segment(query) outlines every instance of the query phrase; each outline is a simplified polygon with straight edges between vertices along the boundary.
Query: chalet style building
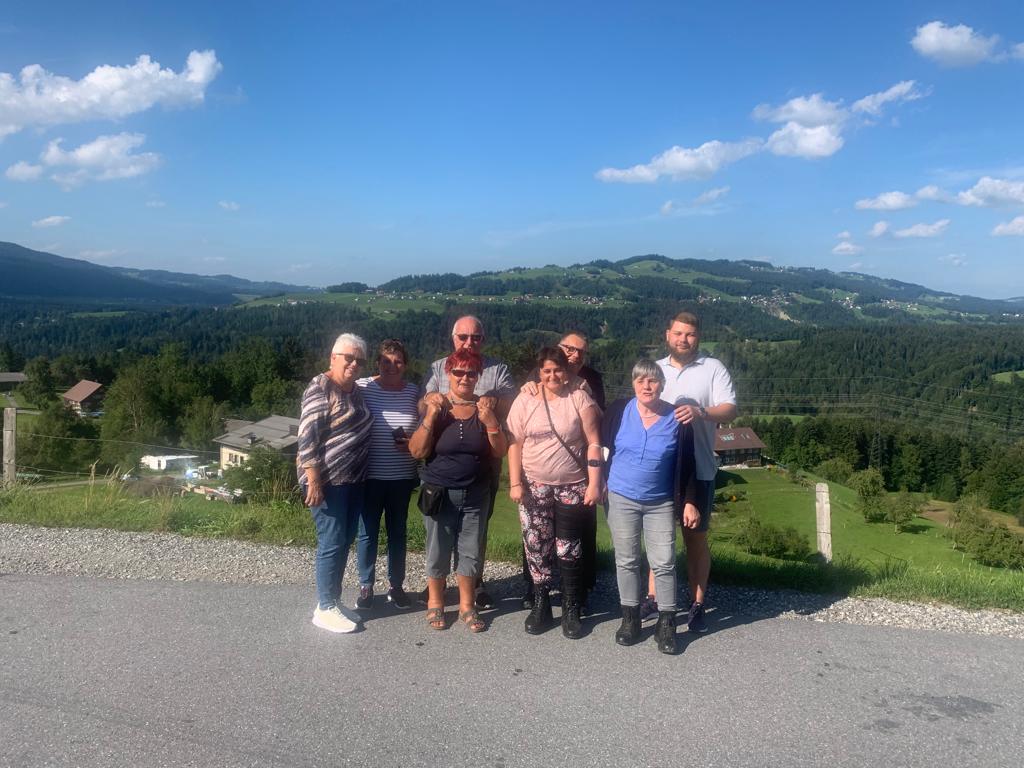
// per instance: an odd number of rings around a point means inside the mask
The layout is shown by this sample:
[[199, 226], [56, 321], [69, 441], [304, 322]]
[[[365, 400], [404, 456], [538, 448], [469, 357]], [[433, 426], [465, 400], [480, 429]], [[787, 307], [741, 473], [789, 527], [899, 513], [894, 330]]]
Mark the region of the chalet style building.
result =
[[225, 424], [227, 432], [214, 440], [220, 447], [220, 468], [225, 469], [243, 464], [248, 458], [253, 449], [262, 446], [295, 457], [297, 450], [299, 419], [274, 415], [260, 421], [228, 420]]
[[102, 401], [102, 384], [88, 380], [81, 380], [61, 396], [64, 405], [74, 411], [78, 416], [83, 416], [98, 409]]
[[763, 443], [753, 430], [748, 427], [741, 428], [721, 428], [716, 431], [714, 451], [718, 458], [720, 466], [746, 466], [750, 467], [763, 466], [762, 453], [765, 447]]

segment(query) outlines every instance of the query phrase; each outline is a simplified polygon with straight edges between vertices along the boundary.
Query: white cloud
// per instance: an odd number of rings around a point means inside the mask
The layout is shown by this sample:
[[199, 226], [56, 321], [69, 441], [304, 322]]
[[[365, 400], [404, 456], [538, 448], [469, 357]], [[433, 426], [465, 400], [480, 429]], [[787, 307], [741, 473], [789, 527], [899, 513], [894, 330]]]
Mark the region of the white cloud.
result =
[[4, 201], [0, 201], [0, 209], [6, 208], [8, 206], [8, 202]]
[[30, 181], [38, 179], [42, 175], [43, 169], [41, 165], [33, 165], [23, 161], [19, 161], [6, 169], [5, 176], [9, 179], [15, 181]]
[[1015, 182], [1003, 179], [997, 179], [986, 176], [979, 180], [971, 189], [958, 193], [956, 200], [960, 205], [983, 207], [997, 207], [1009, 205], [1024, 205], [1024, 181]]
[[227, 201], [223, 200], [218, 202], [218, 204], [221, 208], [225, 210], [234, 212], [240, 210], [241, 206], [239, 203], [232, 201]]
[[855, 208], [859, 210], [887, 210], [887, 211], [908, 209], [916, 206], [918, 202], [915, 198], [903, 192], [897, 191], [891, 191], [880, 194], [874, 198], [863, 199], [856, 201]]
[[161, 200], [150, 200], [145, 203], [146, 207], [153, 208], [162, 208], [166, 206], [165, 202]]
[[202, 258], [204, 262], [215, 263], [221, 263], [227, 261], [227, 257], [221, 256], [207, 256]]
[[36, 228], [47, 228], [59, 226], [65, 223], [71, 219], [69, 216], [53, 215], [32, 222], [32, 226]]
[[752, 116], [757, 120], [779, 123], [795, 123], [800, 126], [810, 128], [842, 122], [846, 117], [846, 112], [839, 101], [826, 101], [820, 92], [807, 97], [796, 97], [778, 107], [773, 107], [767, 104], [759, 104], [753, 111]]
[[927, 185], [917, 190], [914, 196], [921, 200], [941, 202], [950, 202], [952, 199], [948, 192], [935, 185]]
[[935, 237], [943, 233], [948, 227], [950, 223], [950, 219], [943, 219], [931, 224], [920, 223], [904, 229], [894, 231], [893, 236], [897, 238], [926, 238]]
[[709, 178], [724, 166], [760, 151], [762, 144], [761, 139], [748, 139], [740, 142], [709, 141], [696, 148], [686, 148], [675, 146], [655, 157], [647, 164], [636, 165], [625, 169], [606, 168], [598, 171], [595, 177], [604, 182], [653, 183], [665, 175], [675, 180]]
[[693, 204], [698, 206], [705, 205], [715, 202], [724, 197], [730, 192], [730, 186], [724, 186], [707, 190], [694, 199]]
[[177, 73], [142, 54], [131, 66], [102, 65], [78, 80], [48, 72], [39, 65], [30, 65], [23, 68], [18, 77], [0, 71], [0, 137], [14, 133], [26, 127], [68, 124], [100, 119], [116, 120], [149, 109], [158, 104], [167, 107], [186, 107], [202, 103], [207, 87], [222, 69], [213, 50], [191, 52], [182, 71]]
[[852, 238], [852, 234], [848, 231], [842, 231], [836, 235], [837, 239], [847, 240]]
[[1019, 43], [1013, 47], [1011, 54], [1013, 58], [1020, 59], [1024, 59], [1024, 43]]
[[1021, 215], [1008, 222], [998, 224], [992, 231], [992, 235], [997, 236], [1024, 236], [1024, 215]]
[[844, 141], [840, 133], [840, 125], [826, 125], [814, 127], [805, 127], [796, 122], [789, 122], [769, 137], [767, 147], [774, 154], [784, 156], [809, 158], [810, 159], [830, 156], [842, 148]]
[[964, 254], [949, 254], [946, 256], [938, 257], [938, 261], [949, 264], [955, 267], [963, 267], [967, 262]]
[[900, 102], [916, 100], [922, 98], [925, 94], [918, 90], [914, 80], [908, 80], [897, 83], [887, 90], [866, 96], [854, 102], [851, 108], [853, 112], [864, 113], [874, 116], [879, 116], [884, 105], [890, 102]]
[[858, 261], [859, 262], [854, 262], [849, 265], [849, 269], [860, 269], [863, 265], [863, 263]]
[[832, 253], [837, 255], [850, 256], [863, 252], [863, 247], [848, 241], [843, 241], [838, 244], [832, 249]]
[[889, 230], [889, 222], [882, 220], [875, 223], [869, 231], [869, 235], [873, 238], [877, 238], [886, 234]]
[[994, 58], [999, 39], [997, 35], [986, 37], [967, 25], [948, 26], [940, 21], [932, 21], [917, 28], [915, 35], [910, 44], [918, 53], [943, 65], [953, 67], [974, 65]]
[[145, 142], [145, 136], [141, 134], [122, 133], [115, 135], [103, 136], [69, 151], [62, 149], [62, 138], [50, 141], [40, 157], [43, 165], [56, 169], [68, 169], [51, 175], [52, 179], [65, 187], [73, 187], [90, 180], [104, 181], [129, 178], [145, 174], [159, 166], [162, 158], [156, 153], [132, 153]]

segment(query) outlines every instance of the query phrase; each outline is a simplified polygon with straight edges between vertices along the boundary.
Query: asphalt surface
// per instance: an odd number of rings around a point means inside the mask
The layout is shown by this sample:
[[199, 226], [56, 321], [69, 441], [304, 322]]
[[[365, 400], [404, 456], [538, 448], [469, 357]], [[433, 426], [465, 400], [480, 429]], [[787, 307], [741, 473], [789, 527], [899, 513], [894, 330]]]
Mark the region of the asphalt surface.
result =
[[541, 637], [526, 636], [512, 601], [489, 614], [490, 631], [474, 636], [458, 624], [441, 633], [426, 628], [421, 610], [399, 613], [380, 602], [361, 633], [331, 636], [310, 624], [313, 598], [308, 587], [114, 580], [59, 576], [4, 575], [0, 577], [0, 766], [490, 766], [867, 766], [1019, 766], [1024, 753], [1022, 640], [776, 618], [765, 620], [709, 614], [712, 633], [692, 640], [683, 636], [679, 656], [658, 655], [648, 625], [642, 645], [621, 649], [612, 641], [617, 619], [605, 614], [585, 620], [591, 634], [572, 643], [556, 628]]

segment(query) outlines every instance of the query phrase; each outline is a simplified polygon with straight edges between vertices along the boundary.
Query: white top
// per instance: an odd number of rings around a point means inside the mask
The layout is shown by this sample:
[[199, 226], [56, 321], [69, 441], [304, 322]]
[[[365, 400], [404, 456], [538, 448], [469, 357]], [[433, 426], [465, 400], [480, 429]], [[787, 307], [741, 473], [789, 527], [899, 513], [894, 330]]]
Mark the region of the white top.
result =
[[[674, 406], [689, 404], [708, 408], [727, 403], [736, 404], [735, 390], [730, 376], [724, 365], [717, 359], [702, 354], [682, 369], [671, 365], [669, 355], [657, 361], [665, 375], [666, 381], [661, 399]], [[701, 480], [713, 480], [717, 471], [717, 464], [714, 453], [715, 432], [718, 425], [706, 419], [693, 422], [696, 471], [697, 478]]]
[[363, 399], [373, 418], [370, 436], [368, 478], [378, 480], [412, 479], [417, 477], [417, 463], [407, 450], [400, 451], [396, 446], [392, 430], [398, 427], [403, 427], [408, 438], [419, 424], [418, 408], [419, 390], [415, 384], [406, 382], [402, 390], [387, 390], [371, 377], [357, 380]]

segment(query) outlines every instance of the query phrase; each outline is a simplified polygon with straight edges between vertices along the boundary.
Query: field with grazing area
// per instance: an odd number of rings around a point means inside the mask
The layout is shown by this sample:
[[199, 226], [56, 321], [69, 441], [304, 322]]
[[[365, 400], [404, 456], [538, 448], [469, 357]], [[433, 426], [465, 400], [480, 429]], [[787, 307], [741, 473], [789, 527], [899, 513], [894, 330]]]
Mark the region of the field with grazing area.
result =
[[[793, 527], [816, 547], [813, 487], [794, 483], [776, 470], [751, 469], [720, 472], [720, 490], [736, 500], [717, 504], [710, 537], [713, 554], [712, 582], [949, 603], [967, 606], [1024, 610], [1024, 573], [980, 566], [964, 553], [953, 549], [933, 504], [929, 516], [916, 518], [905, 532], [896, 534], [889, 523], [866, 523], [856, 508], [855, 494], [844, 486], [831, 485], [834, 564], [826, 567], [813, 555], [805, 560], [782, 560], [746, 553], [736, 542], [749, 517], [782, 528]], [[194, 493], [183, 497], [147, 485], [98, 482], [94, 485], [31, 490], [24, 487], [0, 493], [0, 521], [50, 526], [170, 531], [188, 535], [233, 537], [269, 543], [314, 546], [315, 534], [307, 509], [289, 502], [234, 504], [206, 500]], [[520, 533], [517, 509], [507, 496], [507, 478], [503, 478], [491, 523], [488, 553], [492, 560], [520, 561]], [[603, 510], [599, 510], [598, 541], [600, 567], [613, 568], [613, 553]], [[413, 496], [409, 518], [409, 546], [416, 551], [424, 547], [424, 530]], [[385, 551], [384, 530], [380, 550]]]
[[997, 382], [1009, 384], [1014, 376], [1021, 378], [1024, 378], [1024, 370], [1017, 370], [1015, 371], [1006, 371], [997, 373], [992, 376], [992, 379]]

